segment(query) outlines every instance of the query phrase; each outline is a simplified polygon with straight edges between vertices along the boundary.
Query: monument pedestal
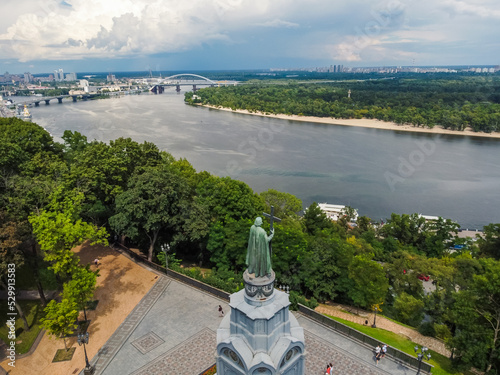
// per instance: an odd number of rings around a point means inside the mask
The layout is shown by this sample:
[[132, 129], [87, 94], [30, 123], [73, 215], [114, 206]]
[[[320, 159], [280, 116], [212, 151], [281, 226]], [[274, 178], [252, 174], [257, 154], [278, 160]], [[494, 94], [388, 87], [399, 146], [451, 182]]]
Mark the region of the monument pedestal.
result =
[[245, 289], [230, 295], [230, 313], [223, 319], [217, 333], [217, 375], [303, 375], [305, 371], [305, 354], [303, 329], [299, 325], [295, 317], [289, 313], [289, 301], [288, 294], [274, 289], [275, 276], [273, 271], [269, 276], [256, 278], [245, 270], [244, 277]]

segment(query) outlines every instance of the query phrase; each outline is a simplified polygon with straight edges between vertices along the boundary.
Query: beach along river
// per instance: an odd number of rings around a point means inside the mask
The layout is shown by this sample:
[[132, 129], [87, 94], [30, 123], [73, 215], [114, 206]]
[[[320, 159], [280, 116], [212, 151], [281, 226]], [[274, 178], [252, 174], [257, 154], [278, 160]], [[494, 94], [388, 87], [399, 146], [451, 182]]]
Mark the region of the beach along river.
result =
[[227, 176], [247, 182], [257, 193], [271, 188], [293, 194], [301, 199], [305, 208], [314, 201], [349, 205], [375, 220], [389, 217], [392, 212], [442, 216], [458, 221], [463, 228], [480, 228], [488, 223], [500, 223], [500, 140], [474, 137], [414, 133], [289, 121], [234, 113], [184, 105], [183, 94], [168, 90], [162, 95], [143, 94], [103, 100], [58, 104], [54, 99], [48, 107], [43, 103], [38, 107], [30, 109], [34, 121], [45, 128], [59, 141], [65, 129], [81, 132], [90, 139], [106, 141], [120, 137], [129, 137], [139, 142], [149, 141], [178, 158], [187, 158], [198, 171], [205, 170], [220, 176]]

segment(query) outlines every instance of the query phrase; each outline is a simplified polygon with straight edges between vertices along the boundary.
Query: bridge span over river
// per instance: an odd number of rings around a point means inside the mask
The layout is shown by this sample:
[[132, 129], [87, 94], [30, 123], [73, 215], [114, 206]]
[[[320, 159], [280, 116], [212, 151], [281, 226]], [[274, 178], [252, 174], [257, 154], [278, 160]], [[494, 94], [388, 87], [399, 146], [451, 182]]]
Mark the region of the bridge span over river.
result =
[[[160, 94], [164, 92], [165, 87], [176, 87], [176, 91], [179, 92], [181, 91], [181, 86], [188, 86], [192, 85], [192, 91], [196, 92], [199, 86], [205, 86], [216, 87], [231, 85], [235, 85], [239, 82], [235, 81], [214, 81], [210, 79], [200, 75], [189, 73], [183, 73], [174, 75], [164, 78], [165, 83], [158, 83], [153, 85], [150, 89], [150, 91], [156, 94]], [[170, 82], [168, 81], [180, 77], [193, 77], [198, 78], [202, 82], [192, 83]]]
[[[149, 91], [159, 95], [164, 92], [165, 88], [171, 87], [175, 87], [177, 92], [181, 92], [181, 86], [192, 86], [192, 91], [195, 93], [199, 86], [210, 86], [212, 87], [219, 86], [235, 85], [239, 82], [233, 81], [214, 81], [200, 75], [189, 73], [183, 73], [170, 76], [162, 79], [162, 82], [148, 83], [149, 87]], [[74, 103], [79, 99], [86, 100], [102, 95], [107, 95], [111, 96], [116, 95], [122, 95], [125, 93], [140, 93], [142, 90], [128, 90], [122, 91], [100, 93], [85, 93], [62, 95], [42, 97], [38, 97], [16, 103], [16, 106], [32, 105], [39, 106], [41, 102], [45, 102], [45, 105], [49, 105], [51, 101], [56, 100], [60, 103], [63, 103], [63, 99], [71, 98]], [[175, 79], [180, 77], [192, 77], [198, 79], [191, 82], [182, 82], [182, 79], [175, 81]]]

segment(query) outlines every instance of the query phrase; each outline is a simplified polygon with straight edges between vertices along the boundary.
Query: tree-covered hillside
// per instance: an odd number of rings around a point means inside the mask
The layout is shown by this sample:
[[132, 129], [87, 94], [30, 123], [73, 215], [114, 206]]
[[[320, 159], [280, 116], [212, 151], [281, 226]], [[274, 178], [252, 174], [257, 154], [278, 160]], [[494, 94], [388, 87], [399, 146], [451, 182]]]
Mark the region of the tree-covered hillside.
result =
[[276, 81], [247, 83], [236, 86], [206, 88], [196, 91], [197, 98], [186, 92], [186, 103], [198, 103], [222, 107], [274, 114], [342, 118], [367, 118], [417, 126], [433, 127], [439, 125], [452, 130], [463, 130], [469, 127], [475, 132], [500, 132], [500, 76], [464, 77], [431, 80], [423, 78], [394, 78], [343, 81], [319, 83], [293, 82], [277, 84]]

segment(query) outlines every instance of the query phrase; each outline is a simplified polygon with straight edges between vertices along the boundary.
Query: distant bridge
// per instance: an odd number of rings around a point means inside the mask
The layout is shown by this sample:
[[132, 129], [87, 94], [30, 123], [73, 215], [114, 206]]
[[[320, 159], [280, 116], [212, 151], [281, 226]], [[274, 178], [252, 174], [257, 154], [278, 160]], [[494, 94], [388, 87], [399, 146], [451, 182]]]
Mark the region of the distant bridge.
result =
[[166, 77], [165, 80], [167, 80], [178, 77], [185, 76], [193, 76], [201, 79], [206, 81], [210, 83], [210, 84], [217, 85], [218, 83], [211, 80], [207, 78], [200, 75], [189, 73], [181, 73], [183, 74], [178, 74], [170, 76], [171, 77]]
[[236, 86], [237, 82], [228, 83], [227, 81], [221, 82], [216, 82], [200, 75], [195, 74], [191, 73], [183, 73], [174, 75], [164, 78], [165, 81], [170, 80], [174, 78], [180, 77], [184, 77], [186, 76], [199, 78], [207, 83], [198, 83], [194, 84], [190, 83], [159, 83], [154, 85], [149, 89], [156, 94], [160, 94], [164, 92], [165, 87], [171, 87], [175, 86], [177, 92], [181, 92], [181, 86], [192, 85], [193, 87], [193, 92], [197, 92], [197, 86], [211, 86], [211, 87], [231, 84]]
[[[85, 100], [91, 99], [96, 96], [103, 95], [99, 93], [85, 93], [83, 94], [74, 94], [62, 95], [47, 97], [38, 97], [28, 100], [21, 102], [13, 103], [17, 106], [21, 106], [33, 104], [36, 106], [39, 106], [41, 102], [45, 102], [46, 105], [49, 105], [51, 100], [57, 99], [58, 103], [63, 103], [63, 99], [71, 97], [73, 102], [76, 102], [78, 98]], [[108, 95], [111, 95], [115, 93], [105, 93]]]

